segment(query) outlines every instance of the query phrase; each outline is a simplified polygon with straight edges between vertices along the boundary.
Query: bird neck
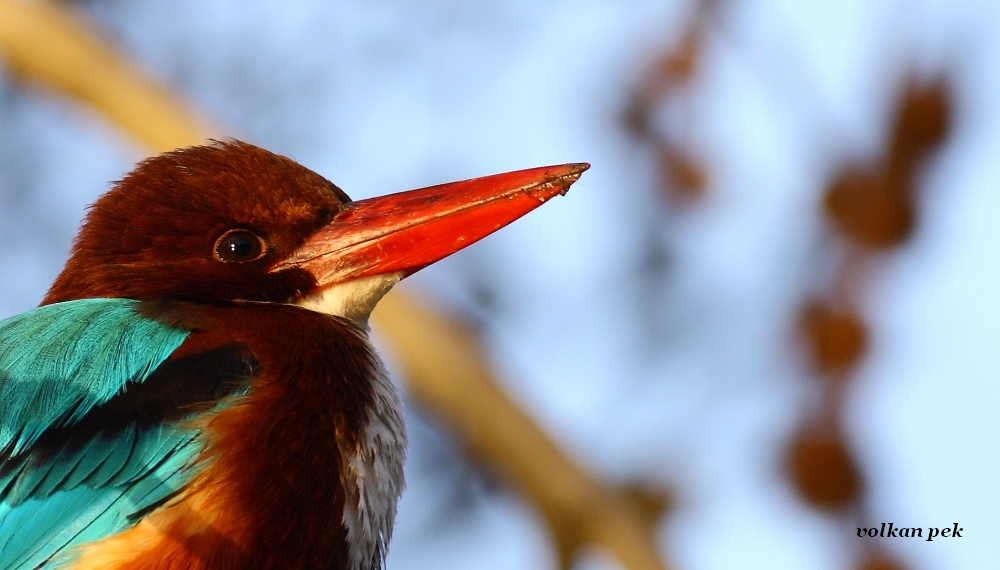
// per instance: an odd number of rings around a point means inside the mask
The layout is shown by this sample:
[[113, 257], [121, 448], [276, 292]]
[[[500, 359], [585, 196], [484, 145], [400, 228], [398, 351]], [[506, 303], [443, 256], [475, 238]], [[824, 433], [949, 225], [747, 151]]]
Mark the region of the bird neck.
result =
[[[205, 439], [200, 472], [178, 497], [120, 536], [111, 550], [145, 549], [143, 559], [177, 558], [175, 567], [206, 568], [344, 568], [362, 570], [382, 567], [394, 522], [397, 500], [404, 486], [402, 467], [407, 444], [399, 394], [364, 334], [353, 322], [291, 306], [248, 303], [232, 307], [183, 306], [166, 316], [159, 307], [155, 309], [164, 321], [198, 323], [190, 342], [216, 344], [222, 339], [244, 345], [256, 360], [250, 390], [215, 413], [198, 419]], [[88, 563], [77, 568], [99, 568], [104, 562], [93, 548], [82, 559]], [[156, 544], [152, 551], [141, 544]]]
[[254, 543], [272, 548], [284, 541], [290, 550], [277, 558], [286, 562], [308, 552], [311, 557], [327, 551], [328, 558], [347, 557], [345, 568], [381, 568], [394, 523], [397, 499], [402, 491], [406, 437], [399, 394], [363, 332], [350, 321], [296, 308], [257, 304], [240, 309], [245, 314], [238, 317], [223, 308], [230, 326], [246, 343], [260, 363], [260, 373], [247, 397], [220, 414], [208, 424], [209, 452], [216, 459], [205, 474], [233, 483], [238, 505], [248, 511]]

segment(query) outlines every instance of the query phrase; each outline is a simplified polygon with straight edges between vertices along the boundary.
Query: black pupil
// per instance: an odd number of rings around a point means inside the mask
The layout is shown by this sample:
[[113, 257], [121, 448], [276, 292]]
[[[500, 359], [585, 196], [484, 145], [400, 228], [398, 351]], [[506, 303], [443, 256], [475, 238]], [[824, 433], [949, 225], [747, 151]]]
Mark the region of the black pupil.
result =
[[254, 246], [253, 242], [248, 237], [242, 236], [233, 236], [228, 241], [228, 246], [232, 254], [233, 254], [237, 257], [244, 258], [253, 254]]
[[226, 262], [231, 262], [248, 261], [258, 258], [262, 252], [263, 245], [260, 239], [251, 233], [246, 231], [234, 231], [221, 238], [217, 245], [216, 253], [219, 259]]

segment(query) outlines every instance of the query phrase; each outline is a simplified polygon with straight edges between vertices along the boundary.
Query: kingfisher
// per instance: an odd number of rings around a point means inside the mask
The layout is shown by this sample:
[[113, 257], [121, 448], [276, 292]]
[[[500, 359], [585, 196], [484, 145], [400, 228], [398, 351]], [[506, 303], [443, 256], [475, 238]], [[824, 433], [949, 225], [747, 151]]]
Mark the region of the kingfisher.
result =
[[231, 138], [166, 153], [143, 161], [90, 207], [67, 262], [38, 308], [0, 321], [0, 569], [338, 569], [362, 570], [383, 568], [403, 484], [407, 439], [400, 395], [369, 340], [367, 320], [377, 301], [398, 281], [496, 231], [569, 188], [589, 165], [580, 163], [524, 170], [355, 201], [330, 181], [290, 159]]

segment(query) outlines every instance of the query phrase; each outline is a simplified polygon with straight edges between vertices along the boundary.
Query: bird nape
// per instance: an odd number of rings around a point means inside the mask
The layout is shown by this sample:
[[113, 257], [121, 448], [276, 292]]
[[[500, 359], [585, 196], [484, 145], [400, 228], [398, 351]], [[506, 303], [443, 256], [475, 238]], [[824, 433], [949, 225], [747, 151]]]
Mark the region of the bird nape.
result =
[[74, 244], [71, 256], [38, 309], [0, 321], [0, 569], [135, 569], [319, 568], [358, 569], [382, 568], [403, 481], [406, 434], [399, 395], [367, 338], [367, 318], [375, 304], [397, 281], [499, 229], [567, 189], [588, 166], [576, 164], [531, 169], [357, 201], [320, 176], [289, 159], [237, 140], [173, 151], [144, 161], [93, 205]]

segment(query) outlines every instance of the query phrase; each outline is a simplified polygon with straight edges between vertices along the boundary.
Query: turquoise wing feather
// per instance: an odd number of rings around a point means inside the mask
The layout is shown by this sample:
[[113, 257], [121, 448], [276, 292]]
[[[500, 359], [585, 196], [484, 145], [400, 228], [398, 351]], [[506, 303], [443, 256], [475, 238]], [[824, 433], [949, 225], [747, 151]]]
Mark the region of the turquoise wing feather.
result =
[[0, 570], [38, 568], [67, 555], [69, 547], [113, 534], [133, 525], [141, 514], [175, 494], [192, 476], [190, 464], [199, 447], [197, 434], [161, 424], [145, 425], [132, 424], [120, 429], [99, 431], [82, 440], [69, 438], [45, 444], [45, 435], [53, 430], [71, 430], [93, 411], [123, 392], [131, 383], [141, 383], [185, 341], [190, 331], [172, 328], [138, 314], [136, 301], [121, 299], [85, 299], [46, 306], [0, 321]]

